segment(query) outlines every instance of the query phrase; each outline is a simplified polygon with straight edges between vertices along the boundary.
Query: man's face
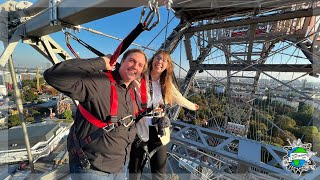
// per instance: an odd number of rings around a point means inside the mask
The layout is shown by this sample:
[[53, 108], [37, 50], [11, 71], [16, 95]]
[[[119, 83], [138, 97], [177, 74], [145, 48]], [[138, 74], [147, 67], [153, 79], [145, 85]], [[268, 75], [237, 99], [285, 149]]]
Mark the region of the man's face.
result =
[[138, 52], [134, 52], [129, 54], [121, 65], [119, 71], [121, 77], [126, 84], [127, 85], [133, 81], [134, 80], [140, 77], [143, 70], [146, 62], [144, 54]]

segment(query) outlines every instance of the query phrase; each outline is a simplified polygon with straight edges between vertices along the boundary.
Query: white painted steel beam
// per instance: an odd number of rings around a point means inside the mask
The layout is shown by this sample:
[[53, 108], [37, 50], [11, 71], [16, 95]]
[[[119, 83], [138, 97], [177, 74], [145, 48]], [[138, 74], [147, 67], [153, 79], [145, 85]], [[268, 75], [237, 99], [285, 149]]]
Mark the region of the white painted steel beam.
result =
[[[134, 0], [136, 1], [128, 0], [73, 0], [65, 0], [58, 3], [57, 8], [57, 15], [58, 21], [61, 21], [61, 23], [66, 23], [65, 25], [71, 24], [72, 25], [78, 25], [93, 21], [102, 18], [109, 16], [134, 8], [144, 5], [148, 4], [148, 0]], [[30, 36], [39, 37], [53, 33], [61, 30], [62, 26], [50, 26], [50, 17], [51, 13], [50, 8], [48, 8], [22, 25], [20, 26], [24, 26], [26, 36]], [[106, 23], [106, 27], [108, 26]], [[133, 19], [138, 20], [139, 19]]]
[[315, 8], [313, 9], [301, 10], [292, 12], [288, 12], [284, 13], [260, 16], [256, 17], [257, 18], [252, 18], [237, 20], [233, 20], [225, 22], [204, 25], [200, 27], [192, 27], [188, 29], [187, 33], [194, 33], [194, 32], [207, 30], [234, 27], [248, 25], [261, 23], [272, 22], [282, 20], [297, 18], [315, 16], [320, 15], [320, 8]]
[[[197, 64], [189, 68], [195, 70], [220, 70], [241, 71], [257, 71], [257, 69], [267, 72], [313, 72], [314, 70], [311, 64], [260, 64], [250, 65], [242, 64]], [[316, 71], [314, 71], [320, 73], [320, 66], [318, 66]]]

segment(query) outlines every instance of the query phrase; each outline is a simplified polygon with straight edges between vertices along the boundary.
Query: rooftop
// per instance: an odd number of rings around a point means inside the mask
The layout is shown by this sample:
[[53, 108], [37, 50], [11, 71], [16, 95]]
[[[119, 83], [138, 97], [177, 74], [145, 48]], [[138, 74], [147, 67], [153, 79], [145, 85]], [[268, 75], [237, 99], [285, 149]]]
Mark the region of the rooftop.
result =
[[[35, 124], [31, 124], [27, 126], [27, 130], [31, 147], [32, 147], [39, 142], [45, 142], [49, 140], [56, 132], [59, 128], [59, 124], [57, 123], [37, 123]], [[19, 127], [16, 127], [0, 131], [0, 151], [6, 150], [23, 149], [25, 148], [25, 142], [22, 129], [20, 125]]]

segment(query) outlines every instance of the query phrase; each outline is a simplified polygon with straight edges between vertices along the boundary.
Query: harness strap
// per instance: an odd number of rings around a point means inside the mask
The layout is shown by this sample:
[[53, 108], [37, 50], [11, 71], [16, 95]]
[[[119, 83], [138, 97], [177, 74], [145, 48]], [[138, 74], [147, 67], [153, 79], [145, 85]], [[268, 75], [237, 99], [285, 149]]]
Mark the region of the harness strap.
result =
[[113, 122], [116, 122], [118, 118], [117, 119], [118, 109], [118, 97], [116, 89], [116, 82], [113, 77], [112, 73], [109, 71], [110, 72], [106, 72], [106, 74], [111, 83], [110, 101], [110, 114], [111, 120], [109, 121]]
[[110, 64], [113, 64], [118, 58], [131, 44], [145, 29], [143, 28], [145, 27], [144, 24], [140, 23], [135, 27], [135, 29], [134, 30], [130, 32], [130, 33], [121, 43], [117, 48], [115, 52], [113, 54], [110, 60]]
[[71, 150], [71, 152], [74, 158], [76, 154], [77, 155], [78, 155], [79, 160], [81, 167], [88, 169], [89, 169], [91, 165], [86, 154], [83, 151], [79, 143], [79, 141], [76, 137], [75, 129], [72, 133], [73, 141], [74, 139], [73, 143], [74, 141], [74, 146]]
[[140, 91], [141, 97], [141, 104], [142, 110], [148, 109], [147, 108], [147, 91], [146, 80], [145, 76], [143, 76], [140, 83], [140, 89], [141, 93]]
[[158, 146], [149, 153], [149, 152], [148, 148], [147, 143], [142, 141], [141, 143], [140, 141], [140, 147], [145, 151], [146, 155], [147, 159], [148, 157], [149, 163], [151, 159], [154, 154], [165, 145], [160, 145]]
[[103, 121], [98, 119], [95, 117], [80, 104], [79, 103], [78, 108], [80, 112], [86, 120], [95, 126], [99, 128], [102, 128], [110, 125], [114, 123], [110, 122], [112, 121], [104, 122]]
[[134, 116], [136, 117], [139, 113], [139, 109], [136, 103], [133, 102], [136, 102], [135, 98], [135, 94], [133, 89], [131, 87], [130, 92], [130, 94], [132, 99], [134, 111]]

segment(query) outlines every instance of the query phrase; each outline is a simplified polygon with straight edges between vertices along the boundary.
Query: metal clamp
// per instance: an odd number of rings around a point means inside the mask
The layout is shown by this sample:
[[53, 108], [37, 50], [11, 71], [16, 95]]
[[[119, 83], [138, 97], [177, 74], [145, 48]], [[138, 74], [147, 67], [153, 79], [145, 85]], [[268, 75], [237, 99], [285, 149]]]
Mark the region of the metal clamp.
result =
[[[145, 13], [145, 11], [146, 7], [144, 6], [141, 12], [140, 23], [142, 23], [144, 26], [144, 30], [148, 30], [149, 31], [155, 27], [160, 21], [160, 16], [158, 8], [159, 8], [157, 0], [150, 0], [148, 4], [149, 8], [149, 12], [145, 18], [143, 22], [143, 20]], [[157, 16], [157, 20], [149, 27], [148, 27], [151, 23], [155, 15]]]
[[49, 3], [50, 12], [49, 10], [50, 20], [50, 26], [54, 26], [59, 24], [58, 15], [57, 4], [61, 1], [59, 0], [50, 0]]
[[84, 169], [90, 169], [91, 165], [86, 155], [82, 156], [84, 157], [79, 157], [80, 166]]
[[107, 132], [109, 132], [115, 128], [115, 124], [114, 123], [110, 123], [112, 124], [106, 125], [105, 127], [101, 128]]
[[[132, 115], [129, 115], [123, 118], [118, 121], [119, 122], [125, 127], [127, 128], [131, 126], [132, 124], [133, 126], [134, 120]], [[131, 120], [131, 121], [127, 123], [126, 124], [124, 120], [128, 118], [132, 119]]]

